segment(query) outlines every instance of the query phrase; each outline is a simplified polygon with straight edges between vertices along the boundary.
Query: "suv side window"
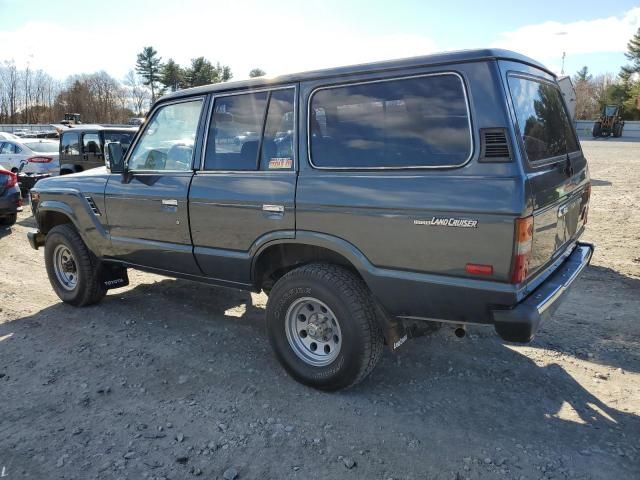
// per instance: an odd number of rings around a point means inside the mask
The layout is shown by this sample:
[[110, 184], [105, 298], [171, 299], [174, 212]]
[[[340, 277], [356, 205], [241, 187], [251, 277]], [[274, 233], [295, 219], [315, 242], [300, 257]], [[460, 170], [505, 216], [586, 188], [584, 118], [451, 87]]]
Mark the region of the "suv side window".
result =
[[439, 74], [321, 88], [312, 93], [309, 120], [310, 159], [313, 166], [319, 168], [358, 169], [393, 168], [427, 168], [461, 166], [469, 160], [472, 152], [472, 145], [469, 112], [462, 79], [455, 73]]
[[79, 137], [77, 133], [64, 133], [61, 140], [61, 153], [69, 155], [76, 155], [80, 154], [79, 147]]
[[270, 96], [261, 149], [260, 165], [262, 170], [280, 170], [293, 168], [295, 128], [294, 119], [294, 105], [295, 89], [289, 88], [273, 91]]
[[178, 103], [168, 104], [157, 109], [150, 120], [131, 154], [128, 161], [130, 170], [155, 171], [187, 171], [192, 169], [193, 150], [203, 103], [202, 98]]
[[215, 98], [208, 134], [204, 166], [205, 170], [258, 170], [258, 153], [268, 96], [268, 91], [224, 96]]
[[93, 154], [100, 154], [102, 153], [100, 145], [100, 139], [99, 134], [95, 133], [88, 133], [83, 135], [83, 149], [84, 153]]

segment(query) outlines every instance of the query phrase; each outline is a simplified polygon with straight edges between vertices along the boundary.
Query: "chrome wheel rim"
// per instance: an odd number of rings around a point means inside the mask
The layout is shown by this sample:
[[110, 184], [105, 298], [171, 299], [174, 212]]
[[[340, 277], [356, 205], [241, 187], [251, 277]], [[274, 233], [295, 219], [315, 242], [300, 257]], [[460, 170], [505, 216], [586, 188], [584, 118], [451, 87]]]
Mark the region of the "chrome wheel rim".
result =
[[287, 339], [296, 356], [309, 365], [319, 367], [327, 366], [335, 360], [339, 355], [343, 341], [339, 322], [332, 310], [323, 302], [313, 297], [303, 297], [294, 301], [287, 310], [285, 324]]
[[75, 289], [77, 285], [78, 277], [77, 266], [74, 258], [69, 248], [64, 245], [59, 245], [54, 249], [53, 260], [53, 264], [56, 277], [60, 285], [66, 290], [71, 291]]

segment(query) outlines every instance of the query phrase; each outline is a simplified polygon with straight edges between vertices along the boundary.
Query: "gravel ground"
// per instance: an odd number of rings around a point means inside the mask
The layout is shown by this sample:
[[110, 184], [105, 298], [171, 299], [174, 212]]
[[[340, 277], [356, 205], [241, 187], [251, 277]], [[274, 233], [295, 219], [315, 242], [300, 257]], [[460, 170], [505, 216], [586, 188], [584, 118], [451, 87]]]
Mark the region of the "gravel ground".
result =
[[59, 303], [46, 278], [42, 251], [31, 251], [24, 235], [34, 222], [27, 207], [14, 228], [0, 232], [1, 260], [0, 295], [0, 477], [47, 479], [187, 479], [193, 477], [234, 479], [333, 478], [399, 479], [491, 479], [640, 478], [640, 170], [640, 143], [610, 140], [583, 141], [594, 182], [587, 237], [598, 245], [593, 261], [552, 321], [548, 322], [531, 345], [519, 346], [503, 343], [489, 328], [471, 328], [466, 339], [457, 339], [447, 327], [435, 335], [409, 342], [396, 354], [387, 352], [370, 378], [351, 390], [334, 394], [320, 393], [299, 385], [286, 376], [270, 352], [262, 324], [266, 297], [133, 272], [129, 288], [112, 291], [100, 305], [79, 310]]

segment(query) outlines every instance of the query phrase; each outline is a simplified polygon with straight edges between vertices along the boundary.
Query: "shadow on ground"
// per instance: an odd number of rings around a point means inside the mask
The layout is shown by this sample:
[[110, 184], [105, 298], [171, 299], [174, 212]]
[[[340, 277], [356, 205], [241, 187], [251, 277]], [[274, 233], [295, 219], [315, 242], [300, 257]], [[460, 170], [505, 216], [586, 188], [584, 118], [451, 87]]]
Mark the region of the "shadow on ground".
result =
[[[175, 280], [165, 280], [110, 294], [100, 305], [79, 310], [59, 303], [31, 315], [0, 325], [0, 434], [0, 451], [12, 458], [12, 466], [37, 475], [51, 472], [50, 459], [65, 451], [79, 460], [54, 471], [72, 473], [84, 463], [83, 475], [98, 474], [105, 460], [129, 475], [140, 475], [157, 456], [159, 473], [182, 478], [188, 467], [174, 462], [175, 452], [207, 444], [213, 438], [232, 446], [216, 452], [215, 468], [228, 464], [241, 465], [247, 476], [288, 477], [299, 464], [315, 478], [337, 478], [346, 472], [334, 457], [358, 451], [358, 475], [379, 478], [382, 471], [404, 476], [420, 472], [432, 474], [462, 470], [462, 457], [492, 459], [470, 464], [482, 478], [499, 478], [500, 469], [506, 469], [509, 477], [539, 475], [541, 467], [599, 478], [631, 478], [638, 470], [633, 451], [620, 439], [638, 437], [640, 417], [609, 406], [557, 363], [539, 364], [490, 335], [475, 335], [460, 341], [447, 330], [407, 343], [398, 354], [387, 353], [370, 378], [351, 390], [333, 394], [319, 393], [297, 384], [285, 375], [271, 354], [264, 330], [262, 301], [246, 293]], [[141, 437], [140, 432], [169, 421], [187, 439], [184, 445], [170, 437]], [[541, 344], [563, 353], [564, 330], [553, 324]], [[586, 324], [582, 332], [588, 345], [602, 341], [600, 329]], [[592, 266], [587, 281], [603, 281], [612, 271]], [[271, 431], [274, 423], [293, 426], [290, 434], [279, 436]], [[146, 462], [122, 462], [123, 451], [136, 449], [136, 456]], [[621, 365], [623, 356], [610, 361]], [[634, 281], [627, 288], [639, 288]]]

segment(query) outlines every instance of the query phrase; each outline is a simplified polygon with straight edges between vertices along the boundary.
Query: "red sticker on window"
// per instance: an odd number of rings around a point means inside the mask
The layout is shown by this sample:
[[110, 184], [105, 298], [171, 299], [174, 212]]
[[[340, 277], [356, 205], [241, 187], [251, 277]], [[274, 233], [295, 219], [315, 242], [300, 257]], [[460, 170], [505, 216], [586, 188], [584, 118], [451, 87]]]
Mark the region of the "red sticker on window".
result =
[[290, 169], [292, 166], [292, 159], [290, 158], [277, 158], [275, 157], [270, 159], [268, 166], [269, 169]]

